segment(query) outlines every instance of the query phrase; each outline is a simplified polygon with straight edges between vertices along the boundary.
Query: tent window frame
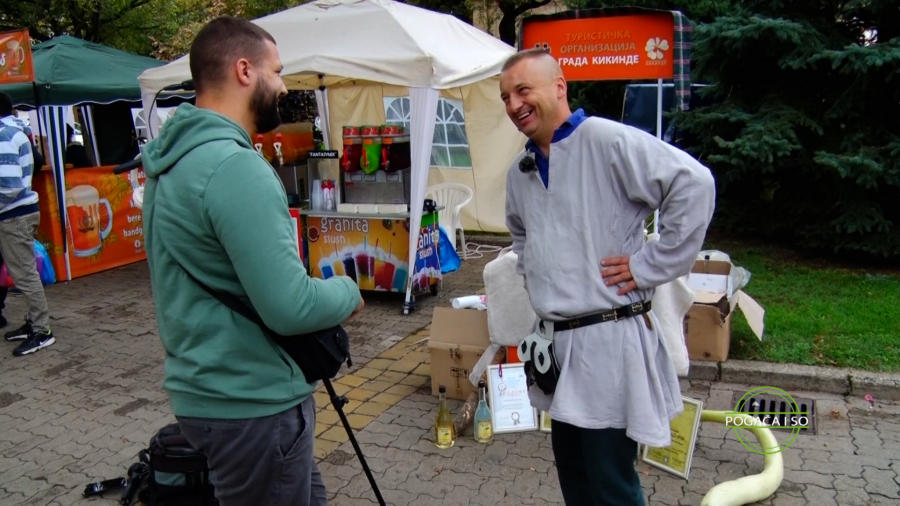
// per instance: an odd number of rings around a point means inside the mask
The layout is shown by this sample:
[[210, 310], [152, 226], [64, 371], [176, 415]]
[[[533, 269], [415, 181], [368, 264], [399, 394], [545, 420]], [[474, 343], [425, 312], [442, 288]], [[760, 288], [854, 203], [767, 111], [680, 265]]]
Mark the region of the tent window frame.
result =
[[[465, 117], [461, 100], [439, 97], [436, 113], [435, 127], [430, 164], [434, 167], [465, 170], [472, 170], [472, 165], [470, 148], [465, 129]], [[410, 126], [410, 102], [408, 96], [383, 97], [386, 121], [386, 125], [400, 124], [409, 132]]]

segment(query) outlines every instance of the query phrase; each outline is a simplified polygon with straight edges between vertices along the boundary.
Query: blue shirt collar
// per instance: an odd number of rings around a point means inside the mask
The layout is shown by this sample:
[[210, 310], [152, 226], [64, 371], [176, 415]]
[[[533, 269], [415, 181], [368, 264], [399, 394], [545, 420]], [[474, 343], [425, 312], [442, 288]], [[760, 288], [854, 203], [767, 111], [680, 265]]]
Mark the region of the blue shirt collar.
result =
[[[576, 128], [586, 119], [583, 109], [579, 108], [565, 121], [564, 121], [560, 127], [556, 129], [551, 140], [551, 143], [556, 143], [566, 138], [573, 133]], [[542, 154], [534, 141], [529, 139], [526, 143], [526, 149], [537, 154]]]

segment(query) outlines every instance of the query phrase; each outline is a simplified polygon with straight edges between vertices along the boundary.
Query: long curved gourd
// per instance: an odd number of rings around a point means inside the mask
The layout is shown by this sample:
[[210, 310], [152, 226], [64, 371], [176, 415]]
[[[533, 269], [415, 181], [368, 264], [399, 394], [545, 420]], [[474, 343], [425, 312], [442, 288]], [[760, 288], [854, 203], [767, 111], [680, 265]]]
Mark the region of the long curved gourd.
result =
[[[783, 459], [780, 453], [765, 455], [764, 469], [760, 474], [747, 476], [734, 480], [721, 483], [710, 489], [701, 502], [701, 506], [738, 506], [752, 503], [763, 500], [774, 494], [781, 484], [784, 472], [783, 465]], [[762, 448], [777, 448], [779, 444], [770, 429], [763, 427], [752, 427], [745, 429], [752, 432], [759, 442]], [[704, 410], [701, 414], [701, 421], [725, 424], [726, 412]], [[753, 418], [747, 415], [739, 414], [731, 414], [727, 416], [740, 417], [749, 420]]]

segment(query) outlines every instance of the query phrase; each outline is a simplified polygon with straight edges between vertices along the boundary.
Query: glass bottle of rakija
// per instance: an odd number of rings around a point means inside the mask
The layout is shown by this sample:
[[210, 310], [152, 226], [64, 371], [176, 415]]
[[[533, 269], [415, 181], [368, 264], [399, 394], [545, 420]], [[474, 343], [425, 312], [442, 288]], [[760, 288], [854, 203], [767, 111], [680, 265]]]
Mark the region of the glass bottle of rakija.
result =
[[485, 381], [481, 380], [478, 385], [479, 391], [479, 402], [474, 416], [475, 440], [481, 443], [488, 443], [492, 442], [493, 437], [492, 416], [491, 411], [487, 404], [486, 397], [486, 392]]
[[438, 448], [446, 449], [454, 445], [456, 436], [454, 423], [449, 410], [446, 398], [446, 387], [443, 385], [439, 385], [439, 404], [437, 416], [435, 424], [435, 443]]

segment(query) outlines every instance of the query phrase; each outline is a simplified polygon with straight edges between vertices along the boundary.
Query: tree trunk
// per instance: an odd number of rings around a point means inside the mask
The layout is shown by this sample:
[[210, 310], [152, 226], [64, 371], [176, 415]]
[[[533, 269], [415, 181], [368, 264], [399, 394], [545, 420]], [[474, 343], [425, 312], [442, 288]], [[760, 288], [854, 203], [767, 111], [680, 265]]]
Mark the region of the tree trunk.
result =
[[516, 26], [517, 16], [513, 15], [504, 14], [499, 23], [499, 36], [501, 41], [514, 47], [517, 47], [517, 37]]
[[516, 28], [518, 17], [532, 9], [540, 7], [549, 4], [551, 0], [531, 0], [518, 6], [514, 0], [498, 0], [497, 4], [502, 14], [498, 29], [501, 41], [516, 48], [518, 40]]

